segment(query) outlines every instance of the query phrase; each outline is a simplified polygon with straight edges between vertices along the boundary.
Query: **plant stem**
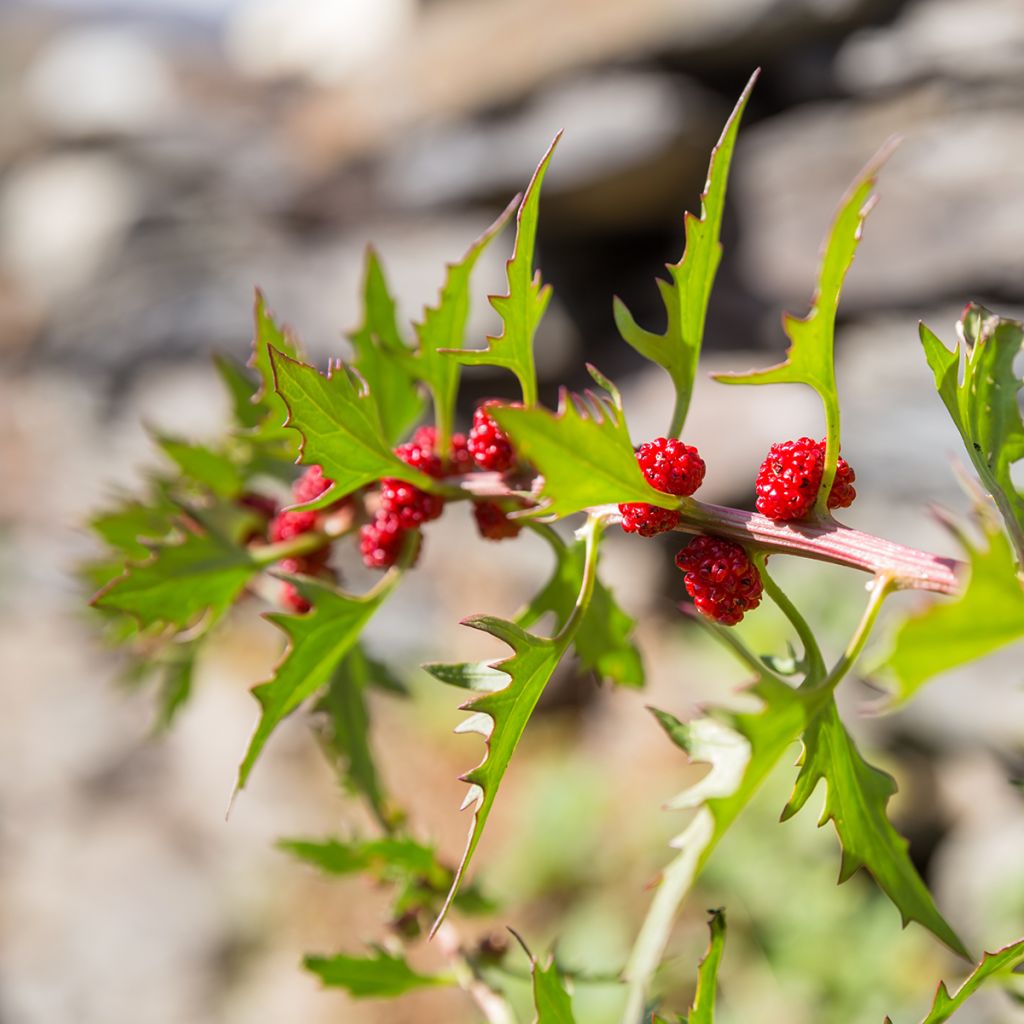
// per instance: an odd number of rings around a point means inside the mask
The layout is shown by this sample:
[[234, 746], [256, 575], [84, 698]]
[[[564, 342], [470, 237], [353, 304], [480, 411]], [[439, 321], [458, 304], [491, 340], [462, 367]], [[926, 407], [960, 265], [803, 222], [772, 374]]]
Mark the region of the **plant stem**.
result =
[[488, 1024], [516, 1024], [515, 1018], [510, 1007], [504, 998], [488, 986], [474, 971], [472, 966], [462, 951], [457, 932], [448, 921], [439, 928], [436, 939], [448, 962], [454, 978], [459, 985], [473, 1000], [484, 1016]]
[[271, 544], [256, 546], [250, 549], [251, 557], [257, 565], [264, 567], [288, 558], [299, 557], [316, 551], [333, 542], [337, 538], [316, 530], [312, 530], [301, 534], [291, 539]]
[[572, 612], [556, 635], [550, 639], [558, 643], [568, 643], [574, 634], [591, 601], [596, 580], [600, 541], [606, 521], [605, 516], [591, 514], [586, 523], [576, 534], [584, 540], [586, 545], [583, 577], [580, 590]]
[[833, 393], [832, 401], [823, 398], [826, 421], [826, 449], [822, 475], [815, 501], [814, 514], [818, 517], [827, 520], [830, 516], [827, 503], [836, 474], [840, 444], [840, 421], [838, 403]]
[[774, 602], [783, 612], [797, 633], [803, 647], [807, 678], [819, 679], [825, 676], [825, 662], [815, 637], [807, 622], [792, 602], [766, 570], [767, 554], [762, 551], [753, 551], [750, 556], [759, 570], [765, 589]]

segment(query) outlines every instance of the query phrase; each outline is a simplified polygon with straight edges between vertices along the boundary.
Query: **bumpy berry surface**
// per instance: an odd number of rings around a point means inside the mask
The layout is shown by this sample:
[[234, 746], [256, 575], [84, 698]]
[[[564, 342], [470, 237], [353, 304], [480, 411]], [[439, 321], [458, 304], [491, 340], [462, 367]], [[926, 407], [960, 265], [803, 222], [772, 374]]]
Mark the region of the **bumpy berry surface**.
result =
[[636, 453], [638, 463], [645, 478], [656, 490], [679, 496], [691, 496], [700, 486], [704, 478], [706, 466], [697, 449], [677, 439], [669, 439], [662, 437], [641, 445]]
[[628, 533], [636, 533], [644, 537], [651, 537], [673, 529], [679, 524], [680, 516], [676, 510], [665, 509], [645, 503], [625, 503], [618, 506], [622, 519], [622, 529]]
[[395, 564], [400, 554], [408, 530], [402, 526], [398, 516], [388, 512], [380, 512], [371, 523], [364, 525], [360, 531], [360, 549], [363, 561], [369, 568], [389, 568]]
[[317, 514], [313, 511], [284, 511], [277, 514], [270, 523], [268, 533], [269, 538], [273, 543], [288, 540], [314, 529], [317, 519]]
[[725, 625], [734, 625], [741, 620], [745, 612], [752, 610], [760, 603], [763, 587], [759, 572], [739, 545], [720, 538], [701, 536], [695, 538], [676, 555], [676, 565], [684, 574], [685, 586], [699, 612], [712, 620]]
[[450, 463], [450, 473], [461, 475], [471, 472], [475, 468], [476, 464], [473, 456], [469, 449], [467, 436], [461, 433], [457, 433], [452, 436]]
[[500, 505], [494, 502], [483, 501], [474, 503], [473, 512], [480, 535], [487, 539], [495, 541], [517, 537], [521, 530], [521, 525], [517, 522], [510, 519]]
[[434, 478], [441, 478], [445, 472], [444, 462], [436, 452], [436, 429], [431, 426], [422, 426], [416, 430], [411, 440], [395, 448], [395, 454], [408, 465]]
[[404, 481], [394, 478], [385, 478], [380, 481], [381, 511], [395, 515], [403, 528], [414, 528], [439, 517], [443, 510], [444, 498], [422, 490]]
[[511, 441], [486, 410], [500, 403], [487, 402], [477, 408], [474, 414], [472, 426], [467, 439], [467, 446], [478, 468], [489, 471], [505, 472], [514, 465], [515, 457]]
[[[808, 436], [772, 445], [759, 471], [755, 487], [757, 496], [756, 505], [758, 512], [776, 521], [785, 521], [803, 518], [813, 509], [824, 468], [826, 440], [816, 442]], [[857, 495], [854, 487], [855, 473], [846, 461], [840, 457], [828, 501], [829, 509], [848, 507]]]
[[324, 477], [321, 465], [312, 465], [294, 482], [292, 490], [296, 504], [304, 504], [320, 497], [333, 483], [332, 479]]

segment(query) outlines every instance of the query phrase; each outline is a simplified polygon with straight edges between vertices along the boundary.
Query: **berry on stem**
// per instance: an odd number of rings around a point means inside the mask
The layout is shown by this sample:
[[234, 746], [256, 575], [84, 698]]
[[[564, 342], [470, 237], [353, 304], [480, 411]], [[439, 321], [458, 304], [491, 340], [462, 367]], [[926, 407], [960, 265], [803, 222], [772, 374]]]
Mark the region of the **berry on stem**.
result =
[[318, 498], [333, 485], [334, 480], [324, 477], [321, 465], [313, 464], [294, 483], [292, 488], [295, 504], [305, 504]]
[[269, 539], [275, 543], [295, 538], [314, 529], [317, 521], [316, 511], [300, 510], [298, 511], [283, 511], [277, 514], [270, 523], [268, 531]]
[[661, 437], [641, 445], [635, 454], [641, 470], [648, 483], [657, 490], [677, 496], [690, 496], [699, 488], [704, 478], [706, 467], [696, 448], [685, 444], [681, 440]]
[[[281, 571], [293, 575], [323, 575], [330, 555], [330, 547], [326, 547], [305, 555], [283, 559], [277, 566]], [[304, 614], [310, 610], [312, 605], [290, 581], [282, 581], [279, 596], [281, 602], [284, 607], [298, 614]]]
[[[803, 437], [798, 439], [773, 444], [759, 470], [755, 487], [757, 496], [756, 505], [758, 512], [776, 521], [801, 519], [811, 512], [814, 505], [824, 469], [826, 441]], [[829, 509], [849, 507], [856, 496], [854, 472], [845, 459], [840, 457], [827, 505]]]
[[486, 539], [497, 541], [516, 537], [521, 532], [521, 525], [514, 520], [509, 519], [504, 509], [497, 502], [481, 501], [473, 504], [473, 512], [480, 535]]
[[467, 447], [477, 466], [482, 470], [498, 472], [505, 472], [514, 466], [515, 456], [509, 436], [503, 432], [497, 422], [488, 414], [487, 408], [502, 404], [492, 400], [482, 404], [475, 411], [472, 426], [467, 439]]
[[436, 429], [431, 426], [421, 426], [415, 432], [411, 440], [396, 447], [393, 452], [406, 464], [434, 478], [441, 478], [445, 473], [444, 462], [436, 452]]
[[625, 503], [619, 505], [619, 511], [622, 517], [621, 526], [626, 533], [636, 533], [644, 537], [651, 537], [673, 529], [680, 523], [680, 514], [677, 510], [665, 509], [645, 503]]
[[360, 548], [363, 561], [368, 567], [384, 569], [389, 568], [397, 562], [408, 530], [402, 526], [398, 516], [391, 512], [380, 511], [373, 521], [360, 528]]
[[760, 603], [763, 587], [760, 575], [742, 547], [720, 537], [697, 536], [677, 554], [675, 561], [678, 568], [684, 572], [685, 587], [699, 612], [708, 618], [723, 625], [734, 625], [742, 619], [745, 612], [752, 610]]
[[414, 528], [439, 517], [443, 511], [444, 501], [442, 497], [422, 490], [406, 482], [396, 478], [385, 478], [380, 481], [380, 506], [382, 511], [393, 514], [404, 529]]

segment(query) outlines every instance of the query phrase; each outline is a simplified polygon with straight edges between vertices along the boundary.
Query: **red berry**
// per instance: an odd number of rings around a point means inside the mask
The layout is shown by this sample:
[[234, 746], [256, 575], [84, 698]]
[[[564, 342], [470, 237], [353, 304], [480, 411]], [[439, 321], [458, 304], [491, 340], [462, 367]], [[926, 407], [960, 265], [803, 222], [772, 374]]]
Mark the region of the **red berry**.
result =
[[[823, 472], [826, 442], [803, 437], [795, 440], [773, 444], [759, 471], [755, 487], [757, 496], [756, 507], [760, 513], [776, 521], [785, 521], [803, 518], [813, 509]], [[828, 502], [828, 509], [848, 507], [857, 495], [854, 486], [855, 474], [846, 461], [840, 457]]]
[[752, 610], [760, 603], [763, 588], [759, 573], [742, 548], [733, 542], [716, 537], [698, 536], [677, 554], [675, 561], [678, 568], [685, 573], [685, 586], [699, 612], [712, 620], [725, 625], [734, 625], [741, 620], [745, 612]]
[[457, 433], [452, 436], [450, 463], [449, 471], [454, 474], [461, 475], [471, 472], [476, 464], [473, 456], [469, 449], [466, 434]]
[[495, 541], [517, 537], [521, 530], [521, 524], [509, 518], [501, 506], [494, 502], [482, 501], [474, 503], [473, 511], [480, 535], [487, 539]]
[[301, 594], [293, 584], [287, 581], [282, 581], [279, 593], [279, 598], [282, 605], [289, 610], [297, 614], [306, 614], [312, 607], [311, 602]]
[[674, 529], [680, 522], [680, 513], [675, 510], [665, 509], [645, 503], [625, 503], [619, 505], [619, 511], [622, 517], [622, 529], [628, 533], [637, 533], [644, 537], [650, 537]]
[[436, 429], [431, 426], [422, 426], [416, 430], [411, 440], [395, 448], [395, 454], [408, 465], [434, 478], [443, 477], [445, 470], [443, 461], [436, 452]]
[[372, 522], [363, 526], [360, 531], [360, 549], [364, 563], [371, 568], [388, 568], [394, 565], [400, 555], [408, 530], [402, 526], [397, 515], [387, 512], [380, 512]]
[[442, 497], [422, 490], [402, 480], [394, 478], [385, 478], [380, 481], [381, 511], [394, 514], [403, 528], [414, 528], [439, 517], [443, 510], [444, 502]]
[[677, 439], [669, 439], [661, 437], [641, 445], [636, 453], [636, 458], [645, 478], [656, 490], [679, 496], [691, 496], [700, 486], [704, 478], [706, 466], [697, 449]]
[[487, 408], [499, 404], [492, 401], [483, 404], [476, 409], [467, 441], [467, 446], [477, 466], [486, 471], [505, 472], [514, 466], [515, 458], [510, 438], [501, 429], [497, 422], [487, 413]]
[[321, 465], [314, 465], [309, 467], [293, 484], [292, 490], [296, 504], [304, 504], [318, 498], [334, 484], [332, 479], [324, 477]]
[[271, 541], [276, 542], [288, 540], [310, 531], [315, 527], [317, 519], [316, 511], [283, 511], [277, 514], [270, 523], [268, 534]]

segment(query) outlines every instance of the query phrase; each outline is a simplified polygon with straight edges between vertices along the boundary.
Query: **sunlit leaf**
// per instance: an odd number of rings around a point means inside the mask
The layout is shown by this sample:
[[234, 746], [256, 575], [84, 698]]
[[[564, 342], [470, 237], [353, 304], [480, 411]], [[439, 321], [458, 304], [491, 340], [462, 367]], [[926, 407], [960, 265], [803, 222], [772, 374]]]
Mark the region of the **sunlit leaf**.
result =
[[533, 339], [551, 297], [551, 287], [542, 285], [540, 274], [533, 269], [541, 187], [560, 135], [555, 138], [538, 166], [519, 205], [514, 250], [506, 265], [508, 292], [505, 296], [492, 296], [489, 300], [504, 322], [502, 334], [488, 338], [486, 348], [459, 352], [456, 358], [465, 364], [502, 366], [513, 372], [520, 382], [524, 402], [528, 407], [537, 403], [537, 388]]
[[563, 389], [557, 414], [541, 407], [494, 406], [489, 411], [512, 439], [518, 453], [535, 467], [543, 477], [541, 514], [563, 517], [590, 507], [627, 502], [643, 502], [672, 509], [680, 503], [678, 498], [655, 490], [644, 478], [638, 466], [617, 393], [610, 398], [589, 391], [583, 396], [571, 395]]
[[1024, 499], [1012, 478], [1012, 467], [1024, 458], [1024, 428], [1019, 397], [1024, 381], [1014, 370], [1014, 363], [1024, 348], [1024, 324], [1000, 317], [977, 305], [969, 304], [958, 326], [959, 339], [952, 353], [924, 324], [920, 324], [920, 336], [940, 396], [963, 439], [968, 454], [983, 483], [992, 495], [1004, 518], [1014, 546], [1020, 567], [1024, 570]]
[[267, 307], [263, 294], [257, 288], [254, 309], [254, 333], [252, 353], [248, 366], [258, 375], [258, 388], [251, 400], [258, 408], [260, 415], [257, 432], [263, 441], [277, 441], [294, 447], [295, 435], [284, 429], [287, 413], [285, 404], [275, 390], [274, 371], [270, 350], [274, 350], [296, 360], [302, 359], [302, 351], [291, 331], [279, 325]]
[[722, 958], [726, 933], [726, 924], [724, 911], [719, 909], [713, 911], [709, 922], [710, 940], [708, 949], [699, 966], [695, 998], [684, 1024], [714, 1024], [718, 968]]
[[465, 331], [470, 309], [470, 278], [477, 261], [490, 242], [499, 234], [511, 215], [514, 204], [510, 204], [480, 238], [475, 241], [460, 261], [449, 265], [437, 304], [424, 310], [422, 322], [415, 325], [419, 341], [419, 350], [413, 364], [413, 372], [424, 381], [432, 395], [439, 448], [445, 449], [452, 432], [460, 371], [459, 360], [443, 350], [463, 348]]
[[699, 218], [688, 212], [684, 217], [685, 249], [679, 262], [667, 266], [671, 281], [657, 280], [667, 317], [667, 327], [662, 335], [640, 328], [622, 301], [615, 297], [613, 310], [616, 324], [624, 340], [643, 356], [666, 369], [675, 384], [676, 402], [669, 430], [669, 436], [678, 436], [682, 431], [689, 405], [702, 345], [709, 300], [722, 252], [720, 238], [728, 175], [740, 121], [759, 72], [755, 72], [745, 87], [712, 152], [707, 181], [701, 197], [701, 214]]
[[235, 498], [243, 489], [245, 480], [244, 473], [231, 457], [204, 445], [191, 443], [165, 436], [157, 436], [157, 444], [177, 466], [184, 476], [223, 498]]
[[826, 707], [810, 724], [803, 736], [804, 750], [793, 794], [783, 813], [783, 820], [790, 818], [802, 808], [820, 781], [826, 782], [826, 798], [819, 825], [833, 820], [842, 848], [842, 857], [839, 882], [844, 882], [863, 866], [900, 911], [905, 926], [911, 920], [922, 924], [958, 954], [968, 957], [963, 944], [937, 910], [931, 895], [910, 860], [907, 841], [895, 831], [888, 818], [887, 805], [897, 787], [892, 777], [867, 763], [860, 754], [840, 720], [834, 700], [830, 699]]
[[894, 634], [890, 649], [881, 666], [893, 683], [893, 697], [898, 704], [906, 701], [926, 682], [940, 673], [975, 660], [1011, 643], [1024, 639], [1024, 591], [1016, 572], [1013, 553], [1006, 535], [997, 527], [986, 531], [987, 546], [973, 545], [963, 533], [959, 537], [968, 547], [970, 574], [961, 597], [948, 602], [930, 604], [924, 610], [905, 619]]
[[395, 997], [419, 988], [451, 985], [455, 981], [448, 975], [423, 975], [413, 970], [403, 958], [379, 949], [371, 956], [361, 958], [339, 954], [331, 957], [315, 956], [305, 956], [304, 963], [305, 968], [318, 975], [325, 986], [343, 988], [356, 998], [372, 997], [381, 998]]

